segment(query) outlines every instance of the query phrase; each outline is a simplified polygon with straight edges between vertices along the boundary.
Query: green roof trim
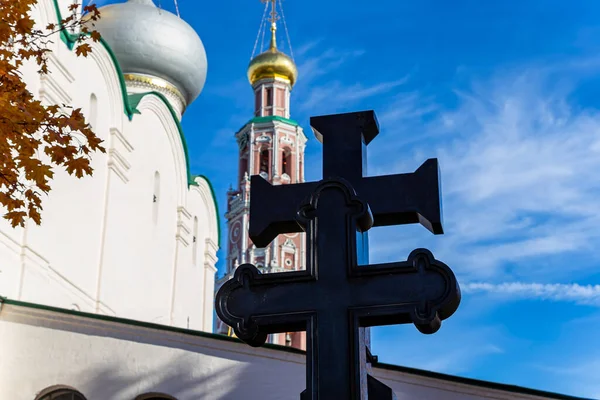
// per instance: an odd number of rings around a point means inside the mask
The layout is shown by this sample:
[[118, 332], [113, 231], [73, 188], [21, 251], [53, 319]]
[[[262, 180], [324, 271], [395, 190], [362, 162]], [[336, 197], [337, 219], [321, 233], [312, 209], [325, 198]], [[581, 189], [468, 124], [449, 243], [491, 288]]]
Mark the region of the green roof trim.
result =
[[567, 400], [594, 400], [592, 399], [577, 397], [539, 390], [527, 388], [515, 385], [497, 383], [488, 381], [451, 375], [429, 371], [377, 362], [372, 365], [373, 367], [388, 370], [401, 372], [441, 380], [462, 384], [487, 388], [509, 392], [541, 397], [546, 399]]
[[241, 131], [245, 127], [250, 124], [254, 123], [255, 124], [266, 123], [276, 121], [282, 122], [293, 126], [299, 126], [299, 123], [297, 121], [286, 118], [279, 116], [265, 116], [263, 117], [255, 117], [253, 118], [241, 127], [237, 132]]
[[[539, 397], [556, 400], [594, 400], [592, 399], [571, 396], [513, 385], [497, 383], [481, 380], [450, 375], [407, 367], [399, 366], [377, 362], [371, 365], [375, 368], [393, 371], [435, 379], [456, 383], [509, 392]], [[64, 314], [140, 327], [184, 334], [192, 336], [225, 341], [235, 343], [244, 343], [240, 340], [229, 336], [163, 325], [122, 318], [65, 309], [61, 308], [26, 302], [11, 300], [0, 296], [0, 304], [4, 304], [48, 311]], [[306, 354], [305, 351], [290, 347], [271, 344], [266, 344], [261, 347], [298, 354]]]
[[218, 246], [221, 247], [221, 220], [218, 203], [215, 190], [213, 185], [211, 181], [204, 175], [196, 175], [192, 178], [199, 178], [204, 179], [207, 183], [209, 187], [213, 200], [217, 217], [217, 226], [218, 242]]
[[[188, 186], [196, 185], [194, 178], [191, 174], [189, 153], [187, 144], [183, 130], [177, 114], [169, 102], [164, 95], [158, 92], [154, 91], [143, 93], [128, 95], [123, 73], [115, 54], [105, 40], [101, 37], [100, 42], [108, 53], [116, 70], [120, 85], [122, 99], [124, 106], [124, 112], [130, 121], [132, 120], [134, 115], [140, 113], [137, 107], [140, 101], [147, 95], [154, 95], [161, 99], [168, 109], [171, 114], [176, 125], [181, 139], [185, 156], [187, 180]], [[78, 38], [78, 35], [70, 33], [64, 29], [60, 30], [60, 38], [67, 46], [72, 51]], [[211, 192], [217, 213], [218, 231], [219, 236], [218, 241], [218, 246], [221, 247], [220, 222], [220, 218], [217, 198], [211, 183], [206, 177], [201, 176], [208, 182]], [[62, 15], [59, 7], [58, 0], [53, 0], [57, 17], [59, 24], [62, 20]]]
[[188, 148], [183, 129], [179, 120], [179, 117], [167, 99], [162, 93], [154, 91], [139, 93], [128, 95], [128, 102], [131, 106], [131, 107], [137, 111], [137, 107], [143, 98], [148, 95], [153, 95], [157, 97], [162, 100], [165, 105], [168, 109], [175, 123], [178, 130], [183, 147], [184, 152], [185, 156], [187, 179], [188, 185], [195, 185], [195, 183], [190, 172], [190, 164]]
[[[139, 114], [139, 111], [130, 105], [123, 73], [119, 63], [114, 53], [106, 41], [102, 37], [100, 41], [109, 55], [115, 67], [120, 84], [122, 99], [124, 106], [124, 111], [129, 120], [132, 120], [134, 114]], [[75, 44], [79, 36], [79, 35], [70, 33], [65, 29], [60, 29], [60, 38], [70, 50], [73, 50]], [[59, 7], [58, 0], [53, 0], [54, 6], [55, 6], [56, 16], [59, 23], [62, 21], [62, 15]]]

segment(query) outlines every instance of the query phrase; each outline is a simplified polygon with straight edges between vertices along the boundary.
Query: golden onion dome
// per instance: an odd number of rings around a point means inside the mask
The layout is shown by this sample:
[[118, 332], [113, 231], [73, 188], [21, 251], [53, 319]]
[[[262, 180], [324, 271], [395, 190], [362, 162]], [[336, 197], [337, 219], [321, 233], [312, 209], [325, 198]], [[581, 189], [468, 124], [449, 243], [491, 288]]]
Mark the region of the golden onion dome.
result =
[[276, 27], [275, 23], [272, 23], [271, 30], [272, 34], [270, 48], [266, 51], [253, 58], [249, 64], [247, 73], [249, 81], [253, 85], [261, 79], [270, 78], [282, 78], [288, 81], [292, 87], [295, 83], [297, 78], [297, 68], [293, 60], [288, 56], [277, 49], [276, 44], [276, 39], [275, 35]]

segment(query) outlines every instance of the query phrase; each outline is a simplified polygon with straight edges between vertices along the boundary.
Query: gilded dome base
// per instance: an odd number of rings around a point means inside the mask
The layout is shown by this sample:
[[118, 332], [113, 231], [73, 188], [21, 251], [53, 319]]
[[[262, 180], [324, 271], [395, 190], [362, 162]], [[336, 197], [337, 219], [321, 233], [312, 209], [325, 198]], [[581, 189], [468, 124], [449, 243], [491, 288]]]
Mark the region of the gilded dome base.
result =
[[186, 100], [179, 90], [173, 85], [163, 79], [143, 74], [138, 74], [126, 73], [124, 76], [128, 92], [133, 93], [144, 93], [152, 91], [155, 91], [164, 95], [178, 115], [180, 119], [184, 112], [186, 107]]

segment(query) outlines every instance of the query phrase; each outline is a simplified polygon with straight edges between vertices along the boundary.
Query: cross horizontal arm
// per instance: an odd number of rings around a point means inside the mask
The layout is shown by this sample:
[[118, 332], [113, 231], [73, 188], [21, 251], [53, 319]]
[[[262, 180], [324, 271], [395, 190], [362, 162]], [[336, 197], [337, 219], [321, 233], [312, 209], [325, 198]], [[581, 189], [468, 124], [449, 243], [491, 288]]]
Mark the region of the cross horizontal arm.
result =
[[289, 185], [280, 185], [274, 186], [259, 175], [253, 175], [251, 179], [250, 216], [249, 236], [254, 244], [258, 247], [266, 247], [278, 234], [287, 233], [302, 232], [303, 230], [296, 218], [297, 213], [306, 196], [312, 193], [319, 183], [314, 182]]
[[461, 296], [459, 287], [454, 274], [448, 266], [436, 259], [428, 249], [415, 249], [409, 256], [407, 261], [357, 267], [352, 268], [349, 281], [351, 296], [346, 303], [360, 315], [360, 326], [378, 326], [413, 322], [422, 333], [435, 333], [439, 328], [442, 320], [451, 316], [459, 306]]
[[233, 327], [237, 336], [244, 341], [254, 346], [259, 346], [263, 344], [267, 334], [288, 331], [297, 331], [306, 329], [306, 322], [308, 317], [316, 307], [317, 298], [313, 295], [316, 288], [316, 280], [306, 271], [302, 271], [282, 273], [261, 274], [253, 264], [243, 264], [236, 269], [234, 276], [221, 287], [217, 293], [215, 306], [217, 314], [222, 321]]
[[359, 197], [367, 201], [374, 217], [374, 226], [383, 226], [419, 223], [435, 234], [443, 234], [441, 203], [439, 168], [437, 159], [429, 159], [413, 173], [379, 176], [364, 178], [354, 186]]
[[[437, 159], [429, 159], [413, 173], [390, 175], [362, 178], [357, 182], [351, 182], [359, 197], [368, 203], [374, 218], [374, 226], [420, 223], [434, 234], [443, 234], [439, 180], [439, 169]], [[250, 216], [249, 236], [257, 247], [266, 247], [278, 234], [287, 233], [302, 232], [303, 230], [297, 219], [297, 212], [300, 206], [315, 189], [320, 182], [273, 186], [262, 177], [256, 175], [251, 177]]]

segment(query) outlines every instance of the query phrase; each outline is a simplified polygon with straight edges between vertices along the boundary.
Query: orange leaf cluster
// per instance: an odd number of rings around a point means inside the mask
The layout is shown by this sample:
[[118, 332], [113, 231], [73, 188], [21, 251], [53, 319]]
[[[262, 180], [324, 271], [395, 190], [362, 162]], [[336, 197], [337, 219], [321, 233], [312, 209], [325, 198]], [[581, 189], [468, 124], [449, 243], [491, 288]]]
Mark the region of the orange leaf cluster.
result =
[[[23, 226], [28, 218], [39, 225], [41, 221], [42, 196], [51, 190], [50, 183], [56, 167], [62, 167], [70, 174], [79, 178], [93, 173], [90, 163], [91, 154], [96, 151], [105, 152], [100, 140], [94, 133], [80, 110], [66, 105], [47, 105], [37, 100], [27, 88], [19, 69], [28, 59], [36, 63], [40, 74], [48, 74], [47, 57], [50, 51], [48, 47], [52, 39], [63, 33], [75, 38], [76, 55], [87, 56], [92, 49], [87, 40], [99, 41], [100, 37], [98, 33], [89, 29], [88, 24], [84, 25], [76, 3], [69, 7], [70, 15], [56, 24], [50, 24], [43, 30], [36, 28], [30, 13], [38, 0], [0, 0], [0, 207], [13, 226]], [[85, 18], [95, 22], [99, 17], [99, 11], [94, 5], [83, 8], [88, 14]], [[76, 36], [70, 32], [79, 32]]]

